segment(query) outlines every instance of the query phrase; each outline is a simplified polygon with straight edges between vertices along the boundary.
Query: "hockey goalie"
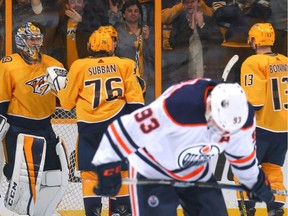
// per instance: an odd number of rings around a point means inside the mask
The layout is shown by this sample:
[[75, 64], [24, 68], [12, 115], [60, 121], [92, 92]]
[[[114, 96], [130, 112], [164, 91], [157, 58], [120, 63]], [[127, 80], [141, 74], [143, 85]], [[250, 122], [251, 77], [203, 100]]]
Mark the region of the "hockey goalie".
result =
[[[5, 208], [0, 209], [0, 215], [11, 216], [19, 215], [40, 216], [53, 216], [60, 215], [55, 211], [58, 204], [62, 198], [68, 185], [68, 163], [65, 145], [54, 132], [50, 120], [53, 113], [56, 107], [56, 98], [51, 87], [47, 81], [46, 72], [47, 67], [55, 66], [63, 68], [62, 64], [53, 58], [41, 53], [41, 48], [43, 40], [43, 35], [35, 23], [28, 22], [19, 28], [15, 37], [15, 41], [17, 48], [17, 53], [3, 57], [0, 63], [0, 140], [3, 144], [5, 159], [5, 164], [3, 170], [4, 175], [8, 181], [9, 185], [4, 198], [4, 204]], [[65, 69], [59, 71], [63, 76], [57, 76], [58, 78], [65, 76]]]

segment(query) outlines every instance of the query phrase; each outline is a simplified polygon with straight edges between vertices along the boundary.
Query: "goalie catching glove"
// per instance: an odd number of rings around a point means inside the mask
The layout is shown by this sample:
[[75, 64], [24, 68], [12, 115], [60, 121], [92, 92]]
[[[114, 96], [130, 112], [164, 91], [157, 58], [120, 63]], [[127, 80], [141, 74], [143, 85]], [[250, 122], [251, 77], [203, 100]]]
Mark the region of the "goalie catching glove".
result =
[[0, 114], [0, 142], [4, 139], [8, 130], [10, 126], [11, 125], [7, 122], [7, 118]]
[[268, 204], [269, 203], [273, 202], [275, 198], [271, 190], [270, 184], [264, 172], [260, 169], [259, 171], [257, 183], [256, 181], [255, 185], [251, 188], [253, 189], [244, 188], [248, 191], [247, 192], [249, 198], [258, 202], [263, 202], [263, 201]]
[[55, 66], [51, 66], [53, 67], [49, 67], [46, 69], [47, 79], [48, 82], [52, 93], [57, 94], [59, 91], [60, 90], [66, 87], [67, 78], [66, 78], [68, 71], [64, 68], [59, 67]]
[[93, 171], [98, 175], [98, 185], [95, 186], [94, 190], [95, 194], [105, 196], [116, 196], [120, 189], [122, 184], [121, 169], [121, 162], [112, 162], [114, 163], [109, 163], [93, 167]]

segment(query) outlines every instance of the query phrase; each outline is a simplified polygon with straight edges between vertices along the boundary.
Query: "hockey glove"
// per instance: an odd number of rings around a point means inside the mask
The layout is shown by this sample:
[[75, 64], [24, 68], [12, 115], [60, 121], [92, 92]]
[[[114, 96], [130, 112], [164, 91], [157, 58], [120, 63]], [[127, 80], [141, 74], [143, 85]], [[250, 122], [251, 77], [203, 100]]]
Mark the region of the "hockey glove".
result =
[[47, 80], [49, 85], [52, 93], [56, 95], [57, 95], [58, 91], [66, 87], [67, 80], [66, 76], [67, 76], [68, 71], [64, 68], [53, 66], [46, 68]]
[[121, 171], [121, 162], [112, 162], [114, 163], [109, 163], [94, 167], [93, 169], [96, 173], [98, 176], [98, 185], [95, 186], [94, 190], [95, 194], [105, 196], [116, 196], [120, 189], [122, 184]]
[[262, 170], [261, 169], [259, 170], [258, 179], [256, 183], [253, 187], [252, 189], [247, 189], [247, 193], [249, 198], [258, 202], [266, 202], [267, 204], [273, 202], [275, 198], [271, 190], [270, 184], [266, 176]]

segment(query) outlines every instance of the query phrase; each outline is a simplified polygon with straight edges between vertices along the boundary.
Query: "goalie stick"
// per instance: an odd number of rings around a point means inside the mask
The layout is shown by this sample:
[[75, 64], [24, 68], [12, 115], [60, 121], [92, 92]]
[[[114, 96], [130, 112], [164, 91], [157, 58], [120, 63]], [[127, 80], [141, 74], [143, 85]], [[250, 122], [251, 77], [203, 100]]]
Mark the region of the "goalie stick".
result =
[[[225, 189], [230, 190], [245, 191], [245, 189], [240, 185], [236, 185], [219, 183], [201, 182], [192, 182], [186, 181], [188, 182], [182, 181], [171, 180], [165, 179], [144, 179], [138, 180], [140, 179], [133, 179], [125, 178], [123, 179], [122, 180], [122, 184], [131, 184], [146, 185], [157, 184], [164, 185], [168, 185], [178, 187], [193, 187], [210, 188]], [[283, 190], [272, 190], [273, 193], [279, 195], [288, 196], [288, 195], [287, 191]]]
[[235, 64], [238, 61], [239, 57], [236, 53], [228, 62], [226, 65], [222, 74], [222, 82], [224, 82], [224, 84], [227, 80], [227, 78], [232, 68]]

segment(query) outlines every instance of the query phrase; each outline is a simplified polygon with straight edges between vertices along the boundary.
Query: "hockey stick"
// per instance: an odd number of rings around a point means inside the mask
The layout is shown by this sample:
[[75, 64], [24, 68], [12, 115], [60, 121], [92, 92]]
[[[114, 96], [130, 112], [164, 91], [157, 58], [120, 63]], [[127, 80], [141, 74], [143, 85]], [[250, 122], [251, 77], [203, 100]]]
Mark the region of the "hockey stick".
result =
[[236, 53], [228, 62], [224, 69], [224, 70], [222, 74], [222, 82], [224, 82], [224, 84], [227, 80], [227, 78], [232, 68], [235, 64], [238, 61], [239, 57]]
[[244, 191], [244, 188], [239, 185], [221, 184], [222, 183], [216, 184], [218, 183], [200, 182], [189, 182], [172, 180], [160, 179], [145, 179], [141, 180], [137, 179], [122, 179], [122, 183], [125, 184], [131, 184], [146, 185], [157, 184], [164, 185], [168, 185], [178, 187], [193, 187], [212, 188], [224, 189], [235, 190]]
[[[126, 178], [122, 179], [122, 184], [128, 184], [147, 185], [157, 184], [164, 185], [168, 185], [176, 187], [193, 187], [208, 188], [225, 189], [230, 190], [245, 191], [245, 189], [240, 185], [236, 185], [219, 183], [201, 182], [190, 182], [162, 179], [133, 179]], [[273, 193], [278, 195], [287, 196], [288, 196], [288, 195], [287, 191], [283, 190], [272, 190]]]
[[238, 192], [240, 193], [240, 200], [241, 204], [240, 202], [242, 212], [243, 214], [243, 216], [247, 216], [247, 209], [245, 203], [244, 196], [244, 192], [242, 191]]
[[[228, 76], [232, 68], [235, 64], [238, 61], [239, 57], [238, 55], [234, 55], [228, 62], [224, 69], [222, 76], [222, 82], [225, 83], [226, 83]], [[240, 203], [243, 215], [243, 216], [247, 216], [247, 211], [244, 199], [244, 191], [239, 191], [240, 197]]]

